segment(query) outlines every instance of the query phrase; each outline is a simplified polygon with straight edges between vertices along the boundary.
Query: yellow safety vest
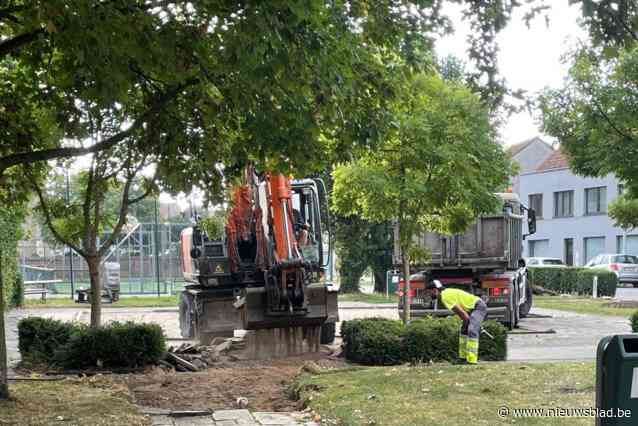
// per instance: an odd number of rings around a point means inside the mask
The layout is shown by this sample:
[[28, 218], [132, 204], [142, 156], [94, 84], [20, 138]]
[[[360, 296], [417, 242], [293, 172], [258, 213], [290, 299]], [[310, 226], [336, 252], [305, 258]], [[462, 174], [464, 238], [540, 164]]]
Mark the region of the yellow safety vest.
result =
[[452, 307], [457, 305], [467, 312], [473, 310], [479, 298], [469, 293], [458, 289], [450, 288], [442, 290], [441, 295], [441, 299], [443, 303], [447, 309], [452, 310]]

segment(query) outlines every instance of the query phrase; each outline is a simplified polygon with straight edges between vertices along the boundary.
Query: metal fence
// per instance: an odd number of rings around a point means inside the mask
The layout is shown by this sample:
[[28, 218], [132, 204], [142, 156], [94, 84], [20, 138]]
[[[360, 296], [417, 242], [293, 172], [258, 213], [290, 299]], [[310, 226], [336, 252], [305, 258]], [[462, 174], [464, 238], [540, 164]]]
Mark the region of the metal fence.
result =
[[[102, 262], [116, 262], [120, 264], [121, 294], [172, 294], [183, 286], [179, 245], [180, 231], [190, 225], [185, 223], [140, 223], [131, 226], [121, 235]], [[19, 242], [19, 262], [25, 281], [48, 280], [59, 280], [59, 282], [49, 284], [50, 294], [71, 295], [75, 289], [88, 288], [90, 284], [88, 268], [83, 258], [64, 245], [51, 245], [41, 240], [29, 240]], [[108, 238], [108, 233], [102, 237]]]

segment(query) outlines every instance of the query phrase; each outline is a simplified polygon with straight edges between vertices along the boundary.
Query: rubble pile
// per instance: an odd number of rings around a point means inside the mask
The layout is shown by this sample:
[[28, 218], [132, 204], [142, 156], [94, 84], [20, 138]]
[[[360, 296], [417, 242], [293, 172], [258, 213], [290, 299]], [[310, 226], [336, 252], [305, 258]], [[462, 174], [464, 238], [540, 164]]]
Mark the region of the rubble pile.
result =
[[201, 371], [214, 366], [222, 366], [228, 362], [244, 359], [241, 353], [246, 347], [246, 341], [242, 338], [232, 337], [234, 338], [216, 338], [208, 345], [204, 345], [188, 343], [184, 343], [176, 347], [170, 346], [164, 357], [160, 362], [160, 366], [167, 369], [172, 369], [182, 372], [190, 371], [192, 372]]

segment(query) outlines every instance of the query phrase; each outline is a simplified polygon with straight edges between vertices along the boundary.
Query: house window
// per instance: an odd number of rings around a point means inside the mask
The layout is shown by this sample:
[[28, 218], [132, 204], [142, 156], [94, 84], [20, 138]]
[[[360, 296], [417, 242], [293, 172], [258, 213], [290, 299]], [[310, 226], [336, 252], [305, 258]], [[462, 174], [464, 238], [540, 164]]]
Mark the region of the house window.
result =
[[574, 252], [573, 239], [571, 238], [568, 238], [564, 239], [564, 250], [565, 264], [569, 266], [573, 266], [574, 262]]
[[638, 255], [638, 235], [626, 235], [626, 243], [624, 240], [623, 235], [617, 236], [616, 253], [619, 253], [633, 255]]
[[597, 187], [595, 188], [589, 188], [585, 189], [585, 214], [589, 215], [596, 214], [601, 214], [606, 212], [606, 187]]
[[570, 191], [566, 191], [554, 192], [554, 217], [568, 217], [573, 216], [573, 202], [574, 190]]
[[529, 241], [529, 257], [544, 257], [548, 256], [549, 248], [549, 240], [545, 239], [546, 240], [535, 240]]
[[538, 219], [542, 219], [542, 206], [543, 194], [530, 194], [529, 197], [529, 208], [530, 208], [535, 211], [537, 220]]
[[587, 238], [584, 238], [584, 246], [585, 264], [587, 263], [596, 256], [605, 252], [605, 237], [591, 237]]

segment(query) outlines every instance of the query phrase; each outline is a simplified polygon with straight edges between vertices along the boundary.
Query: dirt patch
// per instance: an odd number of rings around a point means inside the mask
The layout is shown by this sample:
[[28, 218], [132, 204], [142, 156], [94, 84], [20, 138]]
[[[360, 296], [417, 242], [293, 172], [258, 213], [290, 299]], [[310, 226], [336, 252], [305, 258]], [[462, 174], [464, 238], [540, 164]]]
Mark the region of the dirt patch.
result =
[[247, 406], [242, 403], [241, 407], [260, 411], [294, 411], [300, 409], [299, 402], [291, 399], [288, 390], [305, 363], [312, 361], [322, 369], [331, 369], [343, 367], [346, 363], [340, 359], [330, 359], [324, 354], [321, 353], [266, 361], [240, 361], [200, 372], [192, 373], [167, 372], [158, 368], [143, 374], [129, 375], [125, 379], [138, 404], [144, 406], [176, 410], [208, 409], [212, 410], [238, 408], [238, 398], [246, 398]]

